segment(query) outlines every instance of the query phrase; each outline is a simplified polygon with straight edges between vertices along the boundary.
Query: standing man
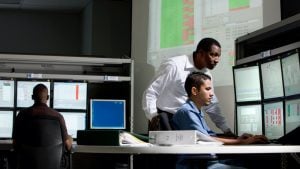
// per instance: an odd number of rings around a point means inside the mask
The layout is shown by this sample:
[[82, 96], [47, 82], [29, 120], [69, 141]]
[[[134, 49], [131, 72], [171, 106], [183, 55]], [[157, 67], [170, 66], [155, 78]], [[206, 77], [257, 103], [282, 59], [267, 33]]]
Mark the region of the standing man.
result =
[[[212, 38], [203, 38], [198, 44], [196, 50], [192, 55], [183, 55], [170, 58], [163, 63], [162, 64], [149, 87], [145, 91], [143, 97], [143, 108], [147, 117], [150, 121], [149, 130], [172, 130], [171, 126], [169, 125], [169, 121], [180, 106], [184, 104], [188, 98], [184, 88], [184, 84], [187, 76], [192, 72], [196, 71], [205, 73], [211, 77], [210, 69], [211, 71], [219, 62], [221, 54], [221, 46], [219, 42]], [[222, 116], [217, 97], [213, 96], [211, 104], [207, 105], [204, 109], [216, 126], [222, 130], [225, 134], [232, 135], [231, 129], [227, 126], [225, 118]]]

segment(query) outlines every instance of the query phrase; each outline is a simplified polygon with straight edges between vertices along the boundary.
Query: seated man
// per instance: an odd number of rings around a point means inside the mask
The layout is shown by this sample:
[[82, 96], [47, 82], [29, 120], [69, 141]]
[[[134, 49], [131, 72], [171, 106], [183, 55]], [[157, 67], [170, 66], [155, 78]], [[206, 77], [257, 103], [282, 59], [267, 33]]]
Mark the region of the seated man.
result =
[[[185, 89], [188, 95], [188, 99], [184, 105], [182, 105], [174, 115], [172, 119], [172, 123], [173, 127], [177, 130], [196, 130], [204, 134], [212, 137], [212, 138], [225, 144], [244, 144], [259, 143], [263, 143], [267, 142], [267, 137], [259, 135], [254, 136], [240, 137], [236, 139], [235, 138], [217, 137], [215, 133], [208, 127], [204, 118], [204, 114], [201, 110], [202, 107], [209, 104], [211, 102], [213, 94], [211, 83], [211, 78], [207, 75], [200, 72], [195, 72], [190, 74], [189, 74], [185, 82]], [[237, 168], [234, 166], [229, 166], [220, 162], [215, 162], [217, 163], [208, 164], [208, 168], [214, 168], [217, 166], [221, 168]], [[188, 169], [188, 165], [184, 159], [181, 159], [177, 161], [176, 167], [177, 169], [181, 168]]]
[[49, 98], [48, 91], [47, 87], [43, 84], [39, 84], [34, 87], [33, 92], [32, 99], [34, 100], [34, 104], [31, 107], [21, 110], [16, 118], [15, 127], [14, 125], [13, 132], [13, 145], [16, 146], [18, 141], [19, 131], [22, 127], [23, 126], [20, 126], [22, 120], [27, 117], [33, 118], [36, 116], [44, 115], [47, 116], [54, 117], [58, 119], [62, 127], [62, 137], [64, 141], [65, 146], [68, 151], [70, 151], [72, 146], [72, 137], [68, 135], [64, 119], [62, 115], [58, 112], [52, 109], [47, 106], [47, 101]]

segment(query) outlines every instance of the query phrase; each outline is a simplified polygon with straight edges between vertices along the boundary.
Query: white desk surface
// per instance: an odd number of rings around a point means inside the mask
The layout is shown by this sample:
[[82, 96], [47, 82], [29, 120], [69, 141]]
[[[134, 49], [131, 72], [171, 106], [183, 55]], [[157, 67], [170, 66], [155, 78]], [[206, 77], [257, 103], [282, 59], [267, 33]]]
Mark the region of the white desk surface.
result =
[[268, 144], [264, 145], [236, 145], [214, 146], [192, 145], [187, 145], [165, 146], [152, 146], [148, 147], [130, 146], [100, 146], [78, 145], [74, 146], [74, 152], [81, 153], [109, 153], [114, 154], [112, 153], [125, 154], [209, 154], [213, 153], [220, 154], [254, 154], [277, 153], [300, 153], [300, 145], [283, 145]]
[[[99, 146], [81, 145], [77, 145], [76, 143], [73, 145], [74, 149], [74, 153], [93, 153], [116, 154], [209, 154], [213, 153], [220, 154], [255, 154], [278, 153], [300, 153], [300, 145], [284, 145], [272, 144], [250, 145], [226, 145], [218, 146], [196, 145], [191, 145], [157, 146], [155, 145], [147, 147], [137, 146]], [[12, 150], [12, 140], [0, 140], [0, 150]]]

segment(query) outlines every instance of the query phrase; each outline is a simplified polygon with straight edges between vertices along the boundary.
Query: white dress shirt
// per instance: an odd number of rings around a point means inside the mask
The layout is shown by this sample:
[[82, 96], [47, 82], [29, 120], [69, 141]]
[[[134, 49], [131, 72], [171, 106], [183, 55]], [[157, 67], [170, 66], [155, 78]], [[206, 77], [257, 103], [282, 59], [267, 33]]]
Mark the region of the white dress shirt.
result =
[[[195, 68], [192, 55], [180, 55], [168, 59], [163, 63], [161, 65], [158, 71], [154, 77], [148, 88], [144, 91], [142, 102], [146, 117], [150, 120], [154, 117], [158, 115], [157, 108], [164, 111], [174, 114], [180, 106], [182, 106], [187, 100], [187, 94], [184, 88], [185, 81], [187, 77], [191, 72], [198, 71], [202, 72], [212, 77], [210, 72], [206, 67], [200, 70]], [[230, 130], [226, 123], [225, 119], [222, 115], [218, 103], [218, 98], [214, 95], [212, 103], [204, 108], [205, 111], [216, 125], [219, 128], [224, 132]]]

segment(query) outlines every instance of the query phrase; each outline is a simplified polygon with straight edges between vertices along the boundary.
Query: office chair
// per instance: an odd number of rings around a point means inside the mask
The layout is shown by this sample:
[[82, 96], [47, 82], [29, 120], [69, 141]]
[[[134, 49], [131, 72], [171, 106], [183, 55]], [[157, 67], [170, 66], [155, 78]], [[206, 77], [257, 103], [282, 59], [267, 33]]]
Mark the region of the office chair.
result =
[[17, 145], [16, 149], [17, 157], [17, 169], [60, 169], [61, 161], [64, 150], [64, 144], [62, 138], [62, 133], [60, 124], [58, 120], [54, 118], [50, 117], [39, 117], [32, 119], [27, 119], [22, 122], [22, 128], [21, 126], [20, 136], [17, 136]]

